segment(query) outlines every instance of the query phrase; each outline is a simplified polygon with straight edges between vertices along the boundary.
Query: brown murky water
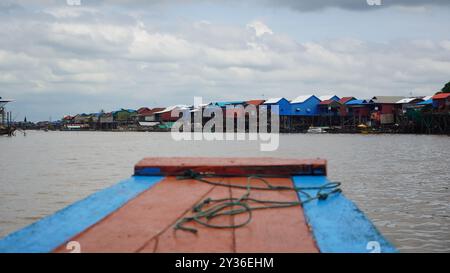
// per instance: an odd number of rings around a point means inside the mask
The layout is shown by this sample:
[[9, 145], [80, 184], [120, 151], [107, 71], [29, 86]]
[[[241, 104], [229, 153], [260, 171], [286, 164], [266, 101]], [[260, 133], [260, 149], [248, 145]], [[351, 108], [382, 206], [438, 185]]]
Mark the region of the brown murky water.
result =
[[370, 217], [385, 236], [402, 252], [450, 252], [450, 171], [449, 167], [450, 151], [450, 138], [446, 136], [388, 135], [317, 135], [303, 134], [281, 135], [279, 150], [272, 152], [260, 152], [258, 142], [241, 141], [227, 142], [210, 142], [204, 141], [174, 142], [169, 133], [144, 133], [78, 132], [27, 132], [27, 136], [0, 137], [0, 237], [31, 223], [99, 190], [130, 176], [135, 162], [146, 156], [270, 156], [304, 158], [314, 158], [319, 157], [328, 159], [329, 176], [333, 181], [342, 181], [345, 194], [351, 199]]

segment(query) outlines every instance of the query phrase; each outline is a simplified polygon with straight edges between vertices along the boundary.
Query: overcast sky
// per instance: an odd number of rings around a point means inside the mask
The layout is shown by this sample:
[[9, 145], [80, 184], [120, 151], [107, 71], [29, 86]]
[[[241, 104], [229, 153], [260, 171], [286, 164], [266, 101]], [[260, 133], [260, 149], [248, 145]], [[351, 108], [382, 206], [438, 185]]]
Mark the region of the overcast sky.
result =
[[129, 0], [95, 1], [81, 0], [81, 6], [67, 5], [77, 0], [1, 0], [0, 8], [0, 97], [16, 99], [9, 106], [17, 120], [23, 120], [25, 114], [29, 120], [56, 120], [67, 114], [116, 110], [122, 108], [154, 107], [175, 104], [193, 104], [193, 96], [202, 96], [205, 102], [221, 100], [234, 100], [279, 97], [290, 99], [303, 94], [333, 94], [366, 98], [376, 95], [430, 95], [439, 90], [450, 78], [450, 0], [382, 0], [382, 6], [369, 6], [365, 0], [287, 0], [213, 1], [199, 0], [157, 1]]

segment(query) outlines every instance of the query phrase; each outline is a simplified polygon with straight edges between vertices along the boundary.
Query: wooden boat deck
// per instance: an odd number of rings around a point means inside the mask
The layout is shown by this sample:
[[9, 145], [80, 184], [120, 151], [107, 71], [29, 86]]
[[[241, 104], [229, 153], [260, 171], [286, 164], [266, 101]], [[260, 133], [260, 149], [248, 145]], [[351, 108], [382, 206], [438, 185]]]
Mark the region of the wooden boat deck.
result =
[[[70, 240], [79, 242], [84, 252], [224, 252], [228, 253], [237, 252], [319, 252], [317, 248], [300, 206], [278, 209], [269, 209], [254, 211], [252, 220], [248, 225], [238, 228], [219, 229], [206, 227], [195, 222], [186, 224], [199, 230], [197, 233], [174, 229], [174, 224], [183, 217], [190, 215], [192, 207], [207, 197], [216, 198], [222, 198], [239, 197], [245, 193], [244, 189], [231, 188], [206, 184], [195, 180], [178, 180], [172, 176], [166, 178], [93, 226]], [[256, 198], [268, 200], [289, 201], [298, 201], [298, 197], [295, 191], [274, 191], [252, 190], [251, 195]], [[246, 214], [231, 216], [221, 216], [213, 220], [215, 224], [222, 224], [229, 225], [235, 222], [246, 221]], [[246, 185], [248, 179], [242, 176], [232, 178], [215, 178], [210, 180], [224, 183]], [[274, 184], [292, 187], [292, 180], [288, 178], [269, 178], [269, 182]], [[65, 243], [57, 248], [54, 252], [68, 252]], [[262, 182], [253, 179], [252, 184], [263, 186]]]

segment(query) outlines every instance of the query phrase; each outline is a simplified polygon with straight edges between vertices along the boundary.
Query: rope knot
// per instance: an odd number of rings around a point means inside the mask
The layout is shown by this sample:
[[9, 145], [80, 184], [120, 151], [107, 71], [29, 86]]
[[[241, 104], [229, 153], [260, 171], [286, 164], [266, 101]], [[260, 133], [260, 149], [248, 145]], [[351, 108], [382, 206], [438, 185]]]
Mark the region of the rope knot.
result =
[[329, 194], [325, 193], [318, 193], [317, 196], [318, 199], [321, 200], [325, 200], [327, 199]]

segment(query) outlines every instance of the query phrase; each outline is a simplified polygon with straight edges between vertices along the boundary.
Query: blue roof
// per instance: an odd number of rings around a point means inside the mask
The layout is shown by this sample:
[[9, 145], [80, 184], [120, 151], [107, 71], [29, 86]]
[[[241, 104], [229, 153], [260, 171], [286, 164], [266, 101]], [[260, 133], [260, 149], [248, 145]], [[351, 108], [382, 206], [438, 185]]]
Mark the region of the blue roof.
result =
[[244, 101], [231, 101], [227, 102], [215, 102], [211, 104], [221, 107], [224, 107], [228, 105], [243, 104], [246, 102]]
[[349, 105], [360, 105], [367, 104], [369, 103], [365, 100], [361, 100], [357, 99], [358, 100], [353, 100], [349, 101], [346, 103], [344, 104]]
[[417, 103], [417, 105], [432, 105], [433, 101], [432, 99], [428, 99], [428, 100]]

